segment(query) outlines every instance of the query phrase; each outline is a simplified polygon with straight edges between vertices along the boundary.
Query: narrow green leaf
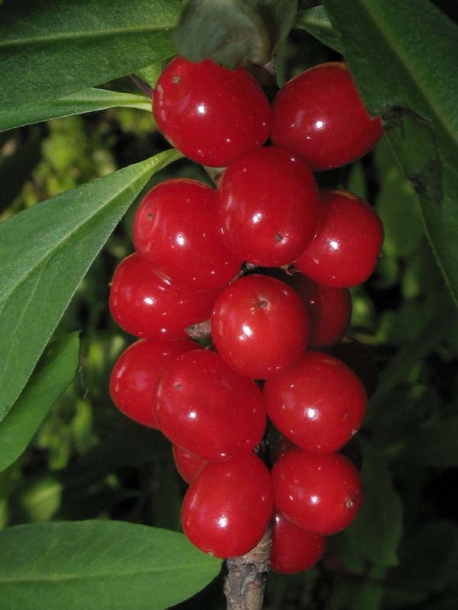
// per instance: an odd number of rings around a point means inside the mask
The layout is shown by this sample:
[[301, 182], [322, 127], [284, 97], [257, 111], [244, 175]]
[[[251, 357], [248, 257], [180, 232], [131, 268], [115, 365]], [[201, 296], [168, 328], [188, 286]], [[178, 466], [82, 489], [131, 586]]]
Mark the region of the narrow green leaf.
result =
[[458, 26], [427, 0], [417, 0], [413, 11], [411, 4], [394, 0], [351, 0], [344, 2], [337, 0], [322, 0], [334, 29], [339, 36], [345, 58], [350, 67], [368, 108], [374, 114], [382, 114], [387, 128], [387, 135], [407, 177], [411, 182], [420, 200], [429, 240], [454, 299], [458, 303], [458, 209], [456, 205], [456, 194], [458, 190], [458, 114], [455, 109], [458, 92]]
[[92, 88], [55, 100], [37, 102], [27, 107], [11, 107], [0, 109], [0, 132], [17, 127], [66, 116], [97, 111], [115, 107], [131, 107], [151, 111], [151, 101], [144, 96]]
[[390, 474], [384, 459], [376, 449], [367, 442], [362, 441], [363, 456], [362, 479], [364, 491], [364, 500], [358, 516], [351, 526], [343, 534], [348, 537], [350, 545], [360, 554], [376, 566], [385, 567], [396, 565], [398, 561], [397, 551], [402, 534], [403, 525], [402, 520], [403, 515], [401, 502], [393, 487]]
[[21, 213], [0, 225], [0, 336], [0, 388], [0, 421], [5, 417], [29, 378], [37, 361], [75, 291], [96, 256], [122, 216], [151, 176], [182, 154], [171, 150], [52, 198]]
[[39, 368], [22, 393], [14, 406], [0, 425], [0, 471], [6, 468], [20, 457], [44, 419], [52, 405], [74, 377], [78, 365], [79, 351], [79, 341], [77, 333], [67, 336], [52, 344], [44, 356]]
[[38, 2], [31, 0], [9, 0], [2, 5], [0, 27], [0, 109], [27, 107], [38, 101], [52, 100], [125, 75], [175, 53], [170, 31], [177, 23], [182, 3], [172, 0], [111, 0], [109, 4], [102, 0], [94, 0]]
[[334, 30], [323, 6], [318, 6], [297, 12], [296, 20], [293, 28], [305, 30], [325, 45], [341, 53], [341, 47], [338, 36], [335, 30]]
[[163, 610], [195, 594], [217, 576], [221, 567], [219, 561], [195, 549], [183, 534], [146, 526], [112, 521], [83, 521], [79, 522], [37, 524], [12, 527], [0, 532], [0, 593], [1, 607], [25, 610], [47, 610], [54, 608], [73, 610]]
[[435, 423], [419, 431], [410, 438], [405, 450], [406, 459], [419, 465], [430, 467], [450, 468], [458, 466], [458, 416], [451, 416], [451, 417]]

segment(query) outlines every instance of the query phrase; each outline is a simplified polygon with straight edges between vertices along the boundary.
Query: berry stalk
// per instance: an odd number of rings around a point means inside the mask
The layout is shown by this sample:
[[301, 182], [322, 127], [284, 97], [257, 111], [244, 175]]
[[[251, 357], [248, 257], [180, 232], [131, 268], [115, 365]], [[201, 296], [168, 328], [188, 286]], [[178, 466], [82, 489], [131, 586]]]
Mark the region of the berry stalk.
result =
[[271, 543], [272, 543], [270, 527], [257, 546], [245, 555], [227, 560], [227, 568], [228, 572], [225, 581], [224, 591], [227, 602], [227, 610], [261, 610], [263, 606], [264, 592], [270, 561]]

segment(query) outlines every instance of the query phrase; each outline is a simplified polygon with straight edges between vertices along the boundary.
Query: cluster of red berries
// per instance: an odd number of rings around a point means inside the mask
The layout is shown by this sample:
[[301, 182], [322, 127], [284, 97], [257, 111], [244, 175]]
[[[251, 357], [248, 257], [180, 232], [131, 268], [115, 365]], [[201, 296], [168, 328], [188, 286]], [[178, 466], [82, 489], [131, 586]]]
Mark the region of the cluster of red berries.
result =
[[[134, 221], [133, 238], [136, 252], [120, 262], [111, 285], [110, 308], [115, 321], [126, 331], [140, 338], [120, 356], [112, 373], [110, 387], [113, 400], [122, 412], [144, 425], [158, 428], [171, 440], [177, 469], [189, 484], [182, 510], [183, 530], [192, 542], [204, 551], [225, 559], [250, 552], [272, 524], [272, 569], [282, 572], [300, 571], [316, 563], [323, 553], [326, 537], [347, 527], [357, 514], [363, 496], [357, 467], [339, 452], [362, 424], [368, 397], [362, 381], [350, 367], [327, 350], [344, 336], [352, 314], [349, 288], [365, 281], [374, 269], [382, 244], [383, 228], [370, 204], [343, 190], [319, 191], [313, 172], [345, 165], [369, 151], [382, 135], [381, 121], [368, 116], [344, 63], [330, 63], [308, 70], [283, 86], [271, 106], [259, 85], [245, 68], [229, 71], [208, 60], [196, 64], [177, 57], [165, 68], [154, 91], [153, 114], [163, 135], [190, 159], [209, 167], [225, 168], [216, 189], [192, 179], [170, 179], [154, 187], [141, 202]], [[206, 347], [188, 336], [207, 326], [211, 340]], [[267, 420], [278, 440], [266, 440]]]

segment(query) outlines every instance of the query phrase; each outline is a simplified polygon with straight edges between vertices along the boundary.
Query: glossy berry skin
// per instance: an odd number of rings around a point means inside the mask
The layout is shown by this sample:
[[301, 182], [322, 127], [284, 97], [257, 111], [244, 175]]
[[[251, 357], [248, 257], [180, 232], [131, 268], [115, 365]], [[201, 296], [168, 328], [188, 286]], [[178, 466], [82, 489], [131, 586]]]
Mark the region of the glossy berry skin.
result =
[[193, 63], [181, 57], [177, 57], [169, 63], [161, 75], [155, 87], [153, 99], [153, 114], [158, 127], [170, 143], [190, 159], [204, 165], [215, 167], [225, 167], [238, 156], [252, 149], [263, 145], [269, 135], [271, 120], [271, 110], [269, 102], [259, 85], [245, 68], [240, 67], [235, 70], [229, 70], [220, 66], [211, 60]]
[[299, 448], [294, 447], [283, 454], [274, 465], [271, 472], [276, 510], [296, 525], [310, 531], [324, 535], [330, 535], [341, 531], [350, 525], [358, 513], [362, 500], [362, 488], [357, 469], [348, 459], [337, 453], [324, 455], [308, 453]]
[[383, 127], [379, 117], [372, 119], [365, 108], [347, 66], [339, 61], [316, 66], [307, 70], [291, 80], [278, 92], [273, 104], [273, 119], [271, 137], [274, 144], [284, 147], [301, 156], [313, 171], [321, 171], [345, 165], [359, 158], [371, 150], [382, 137]]
[[121, 412], [135, 421], [143, 425], [154, 428], [158, 428], [152, 404], [156, 379], [159, 373], [169, 360], [180, 353], [191, 350], [196, 349], [197, 344], [189, 339], [173, 341], [155, 341], [140, 339], [127, 348], [118, 359], [113, 368], [110, 379], [110, 393], [113, 401]]
[[348, 288], [364, 283], [374, 271], [383, 242], [383, 227], [380, 219], [376, 212], [366, 201], [347, 191], [339, 190], [324, 190], [322, 194], [322, 210], [319, 228], [314, 238], [294, 264], [296, 268], [317, 283], [337, 288]]
[[308, 531], [295, 525], [289, 521], [282, 515], [277, 513], [274, 518], [272, 532], [272, 545], [270, 566], [273, 571], [285, 574], [297, 573], [308, 569], [314, 566], [321, 558], [324, 552], [326, 545], [326, 537], [319, 534]]
[[208, 462], [176, 445], [173, 445], [172, 449], [174, 462], [178, 472], [186, 483], [190, 484]]
[[333, 453], [345, 445], [361, 426], [367, 408], [367, 396], [363, 384], [354, 372], [341, 361], [323, 352], [307, 351], [298, 362], [265, 382], [263, 390], [268, 415], [278, 430], [295, 444], [307, 451], [321, 453]]
[[337, 343], [345, 334], [350, 323], [352, 311], [352, 301], [350, 291], [346, 288], [335, 288], [319, 284], [299, 273], [291, 275], [291, 284], [307, 307], [310, 316], [311, 326], [310, 348], [322, 348]]
[[254, 381], [242, 377], [228, 367], [217, 353], [204, 350], [196, 350], [179, 355], [163, 369], [157, 381], [155, 407], [157, 420], [162, 432], [175, 444], [205, 460], [212, 461], [226, 460], [251, 452], [262, 439], [266, 423], [266, 414], [262, 394]]
[[293, 289], [275, 278], [258, 274], [254, 274], [239, 279], [222, 290], [215, 302], [211, 317], [211, 325], [213, 340], [218, 351], [227, 364], [241, 375], [256, 379], [265, 379], [283, 370], [298, 359], [307, 347], [309, 332], [309, 318], [306, 309]]
[[157, 274], [164, 278], [177, 287], [194, 290], [217, 290], [232, 280], [237, 273], [243, 261], [232, 254], [225, 245], [216, 224], [215, 203], [215, 190], [197, 180], [185, 179], [172, 179], [160, 183], [148, 192], [138, 208], [135, 218], [133, 230], [133, 238], [136, 251], [151, 263]]
[[264, 147], [252, 151], [234, 161], [224, 173], [217, 190], [217, 209], [220, 227], [226, 244], [235, 255], [250, 263], [270, 267], [288, 264], [303, 251], [314, 235], [320, 213], [319, 194], [313, 175], [306, 165], [293, 154], [278, 147]]
[[182, 518], [183, 530], [192, 543], [204, 552], [220, 558], [231, 558], [245, 554], [258, 544], [268, 527], [273, 512], [273, 499], [270, 473], [262, 461], [253, 453], [244, 457], [226, 462], [208, 464], [192, 482], [184, 498], [182, 510]]
[[119, 326], [128, 333], [141, 337], [155, 339], [183, 339], [188, 337], [185, 331], [190, 326], [208, 319], [217, 293], [215, 292], [185, 290], [176, 288], [167, 283], [156, 275], [150, 264], [138, 255], [134, 253], [123, 260], [117, 267], [112, 282], [109, 301], [111, 314]]

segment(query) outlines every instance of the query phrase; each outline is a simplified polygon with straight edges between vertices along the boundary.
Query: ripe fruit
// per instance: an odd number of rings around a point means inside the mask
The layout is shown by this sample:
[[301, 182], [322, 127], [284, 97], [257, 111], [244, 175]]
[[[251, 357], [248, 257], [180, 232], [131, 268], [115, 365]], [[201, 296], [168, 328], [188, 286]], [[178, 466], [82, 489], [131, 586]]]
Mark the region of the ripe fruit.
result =
[[157, 420], [161, 430], [173, 443], [202, 458], [209, 461], [227, 460], [251, 452], [262, 439], [266, 423], [266, 414], [262, 394], [254, 381], [242, 377], [227, 366], [218, 354], [204, 350], [196, 350], [179, 355], [163, 369], [157, 380], [155, 406]]
[[322, 209], [319, 228], [314, 238], [294, 263], [295, 267], [317, 283], [338, 288], [348, 288], [365, 282], [374, 270], [383, 242], [383, 226], [379, 217], [375, 211], [366, 201], [347, 191], [339, 190], [323, 190], [322, 195]]
[[227, 364], [241, 375], [257, 379], [264, 379], [277, 373], [296, 361], [306, 349], [309, 335], [309, 320], [307, 311], [294, 290], [275, 278], [258, 274], [254, 274], [239, 279], [222, 290], [215, 303], [211, 316], [211, 324], [213, 340], [218, 351]]
[[243, 261], [232, 254], [225, 245], [217, 228], [215, 210], [215, 190], [200, 182], [189, 179], [172, 179], [160, 183], [148, 192], [137, 210], [133, 230], [133, 238], [136, 251], [151, 263], [156, 273], [177, 287], [194, 290], [214, 290], [223, 287], [236, 275]]
[[192, 63], [181, 57], [176, 57], [163, 71], [156, 85], [153, 98], [153, 114], [159, 129], [169, 141], [189, 158], [201, 164], [214, 167], [224, 167], [240, 155], [265, 143], [269, 134], [271, 119], [271, 110], [268, 100], [259, 85], [245, 68], [240, 67], [235, 70], [229, 70], [208, 59], [198, 63]]
[[320, 208], [316, 183], [308, 167], [294, 155], [278, 147], [263, 147], [249, 152], [232, 163], [224, 173], [217, 191], [217, 210], [219, 217], [219, 224], [226, 244], [235, 255], [253, 264], [265, 266], [275, 266], [288, 264], [303, 251], [313, 236], [317, 225]]
[[268, 416], [279, 430], [295, 444], [307, 451], [321, 453], [333, 453], [345, 445], [360, 427], [366, 410], [367, 398], [363, 384], [354, 372], [342, 362], [326, 353], [315, 351], [307, 351], [297, 363], [266, 381], [263, 389]]
[[[311, 568], [322, 556], [327, 536], [341, 531], [355, 519], [362, 501], [361, 481], [354, 463], [361, 464], [359, 443], [352, 436], [360, 428], [367, 404], [367, 392], [358, 375], [363, 369], [359, 358], [349, 360], [350, 367], [330, 353], [348, 353], [338, 343], [349, 327], [352, 306], [349, 288], [365, 281], [374, 270], [384, 237], [380, 218], [367, 202], [345, 190], [319, 190], [312, 172], [345, 165], [367, 152], [382, 136], [382, 122], [369, 116], [344, 63], [325, 64], [309, 70], [289, 82], [274, 99], [271, 145], [263, 146], [270, 134], [273, 113], [262, 90], [246, 69], [226, 70], [209, 59], [195, 64], [177, 56], [165, 69], [154, 90], [153, 113], [163, 135], [190, 159], [217, 169], [214, 173], [220, 181], [216, 190], [194, 179], [180, 178], [163, 181], [146, 194], [135, 215], [133, 239], [136, 251], [117, 267], [110, 292], [110, 309], [115, 320], [126, 332], [142, 337], [119, 358], [110, 380], [113, 399], [123, 412], [147, 426], [158, 427], [172, 443], [174, 464], [189, 487], [183, 503], [182, 522], [185, 534], [201, 551], [226, 559], [254, 552], [263, 555], [259, 541], [268, 542], [272, 525], [271, 569], [285, 574]], [[187, 339], [188, 334], [209, 343], [206, 350]], [[259, 456], [273, 466], [271, 472]]]
[[149, 427], [158, 428], [152, 404], [156, 379], [159, 373], [169, 360], [180, 353], [198, 348], [196, 343], [188, 339], [173, 341], [153, 341], [141, 339], [128, 347], [121, 355], [115, 364], [110, 377], [110, 392], [113, 401], [122, 413], [141, 424]]
[[282, 515], [277, 513], [274, 518], [272, 532], [272, 544], [270, 565], [271, 569], [277, 572], [287, 574], [296, 573], [313, 567], [321, 558], [324, 552], [326, 544], [326, 538], [319, 534], [307, 531], [295, 525], [289, 521]]
[[193, 544], [205, 552], [220, 558], [229, 558], [245, 554], [259, 542], [267, 528], [272, 515], [273, 505], [271, 480], [269, 472], [263, 462], [252, 453], [241, 458], [221, 463], [211, 463], [205, 466], [191, 484], [185, 496], [182, 511], [182, 521], [184, 532]]
[[362, 501], [362, 493], [361, 482], [356, 468], [348, 459], [338, 453], [324, 455], [308, 453], [299, 448], [294, 447], [283, 454], [275, 464], [271, 472], [276, 510], [281, 513], [294, 524], [307, 530], [324, 535], [330, 535], [345, 529], [356, 517]]
[[173, 445], [173, 459], [178, 472], [186, 483], [190, 484], [208, 462], [176, 445]]
[[111, 314], [120, 327], [127, 332], [140, 337], [156, 339], [181, 339], [188, 338], [185, 328], [208, 319], [217, 292], [195, 291], [179, 289], [167, 283], [156, 275], [148, 262], [135, 253], [127, 257], [118, 265], [113, 278], [110, 294], [110, 308]]
[[384, 134], [380, 118], [371, 118], [364, 106], [347, 67], [343, 62], [322, 64], [305, 71], [287, 83], [279, 92], [274, 101], [271, 137], [274, 144], [284, 147], [301, 156], [313, 171], [321, 171], [348, 164], [370, 151]]

